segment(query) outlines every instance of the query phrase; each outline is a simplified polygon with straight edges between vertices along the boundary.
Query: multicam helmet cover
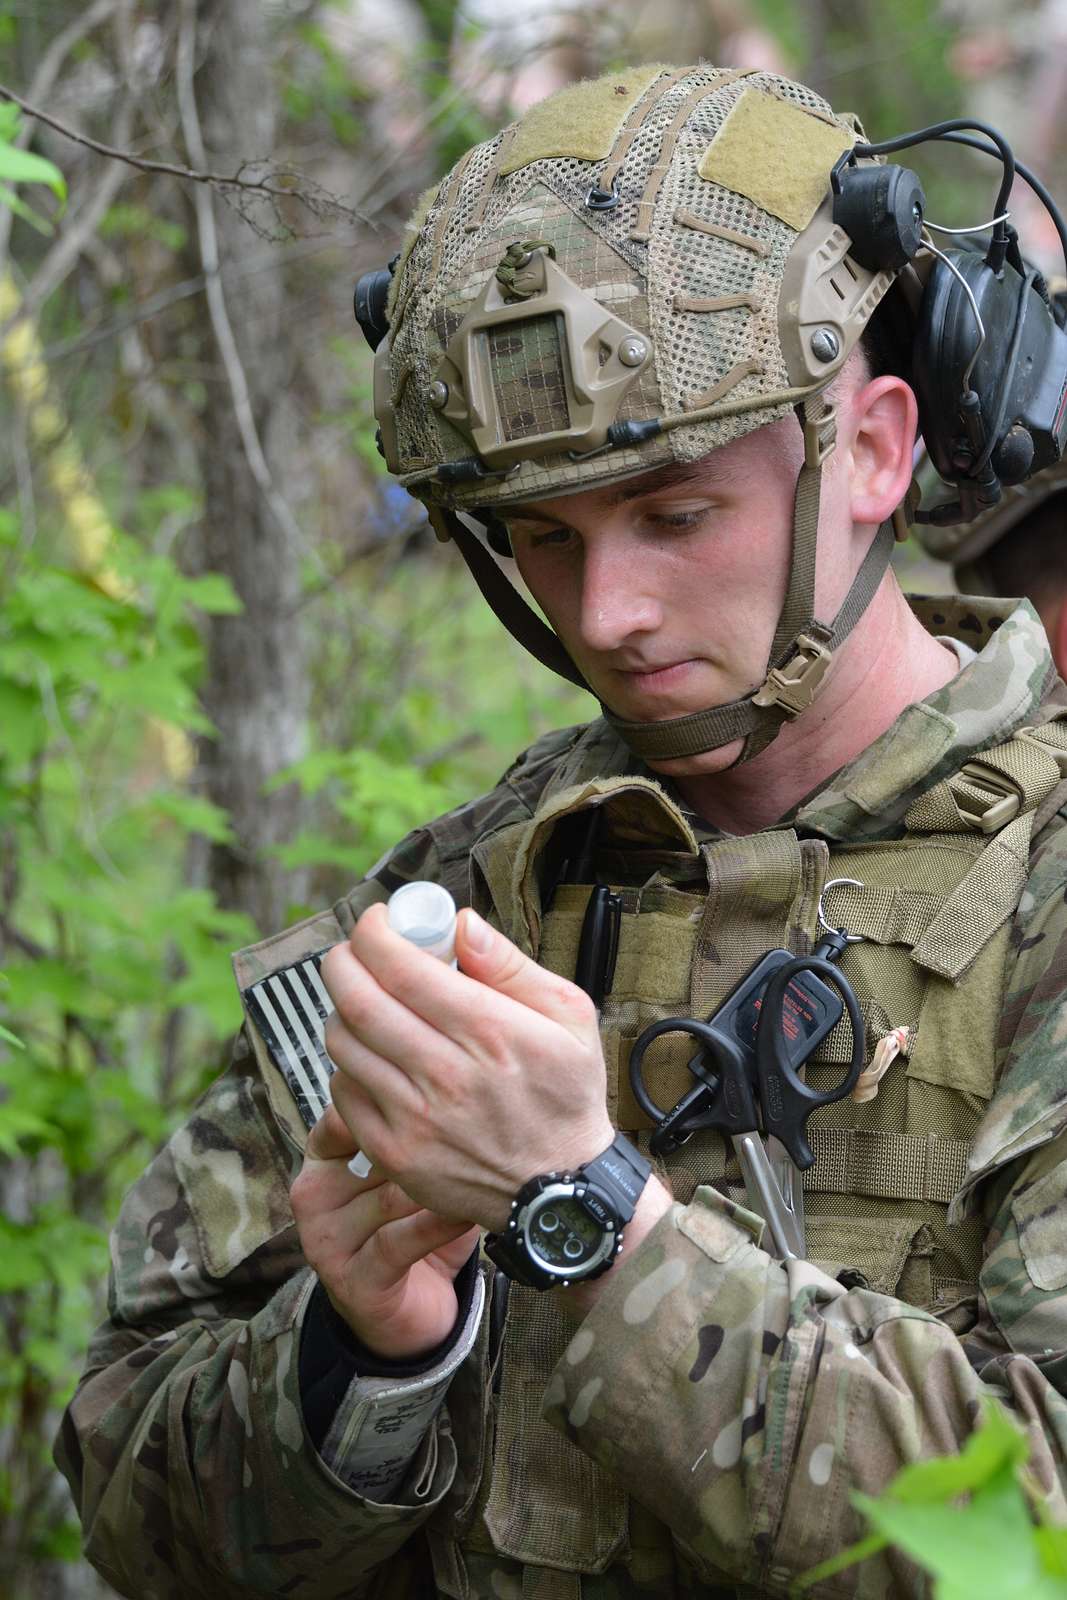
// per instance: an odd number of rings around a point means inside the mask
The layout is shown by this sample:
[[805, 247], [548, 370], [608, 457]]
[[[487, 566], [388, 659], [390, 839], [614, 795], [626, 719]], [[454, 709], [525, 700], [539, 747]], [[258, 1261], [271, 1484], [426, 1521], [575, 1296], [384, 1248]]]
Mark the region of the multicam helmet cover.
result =
[[642, 66], [573, 86], [532, 108], [521, 121], [468, 152], [415, 215], [391, 285], [388, 333], [375, 355], [375, 407], [386, 464], [427, 506], [438, 533], [454, 537], [488, 600], [511, 631], [552, 669], [583, 681], [558, 640], [521, 601], [457, 513], [465, 508], [490, 521], [513, 503], [580, 491], [665, 464], [692, 460], [794, 410], [804, 431], [805, 458], [796, 493], [792, 570], [763, 685], [734, 703], [646, 725], [606, 715], [637, 755], [672, 760], [744, 739], [742, 759], [749, 759], [810, 704], [841, 641], [865, 609], [888, 562], [893, 529], [883, 527], [836, 618], [820, 623], [813, 612], [820, 471], [835, 439], [833, 408], [819, 398], [848, 356], [897, 272], [865, 269], [850, 253], [851, 239], [834, 221], [830, 173], [863, 135], [854, 118], [836, 115], [817, 93], [772, 73], [701, 66]]
[[[393, 280], [390, 338], [378, 353], [376, 405], [388, 464], [419, 497], [453, 506], [497, 504], [570, 491], [674, 460], [687, 462], [779, 416], [829, 382], [844, 361], [894, 274], [868, 272], [847, 257], [849, 239], [829, 214], [829, 170], [862, 132], [812, 91], [772, 73], [701, 67], [643, 66], [568, 88], [533, 108], [520, 122], [468, 152], [440, 185], [410, 238]], [[606, 449], [609, 426], [626, 423], [615, 447]]]

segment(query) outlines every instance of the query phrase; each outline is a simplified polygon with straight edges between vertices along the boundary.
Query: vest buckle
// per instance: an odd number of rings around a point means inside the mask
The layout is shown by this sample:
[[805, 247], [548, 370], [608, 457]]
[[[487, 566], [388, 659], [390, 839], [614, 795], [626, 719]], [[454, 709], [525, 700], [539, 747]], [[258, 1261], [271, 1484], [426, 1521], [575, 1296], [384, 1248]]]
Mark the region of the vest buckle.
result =
[[782, 666], [771, 669], [762, 685], [753, 697], [752, 703], [758, 707], [780, 706], [787, 716], [794, 717], [808, 708], [814, 699], [832, 659], [831, 652], [826, 643], [812, 633], [799, 634], [794, 643], [794, 654]]
[[956, 775], [966, 787], [957, 788], [956, 784], [950, 781], [953, 800], [964, 824], [975, 832], [990, 834], [998, 831], [1014, 819], [1021, 809], [1021, 797], [1009, 778], [977, 760], [965, 764]]

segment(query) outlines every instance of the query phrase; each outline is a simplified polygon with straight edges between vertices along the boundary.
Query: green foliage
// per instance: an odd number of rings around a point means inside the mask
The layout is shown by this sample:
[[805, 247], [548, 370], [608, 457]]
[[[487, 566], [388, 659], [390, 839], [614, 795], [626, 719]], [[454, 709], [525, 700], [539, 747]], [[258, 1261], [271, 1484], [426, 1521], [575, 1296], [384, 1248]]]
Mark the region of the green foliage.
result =
[[506, 634], [482, 600], [456, 553], [431, 541], [429, 550], [399, 559], [387, 544], [379, 557], [370, 557], [354, 583], [328, 585], [318, 602], [316, 741], [308, 757], [277, 777], [276, 785], [296, 780], [311, 802], [308, 826], [276, 852], [286, 866], [314, 865], [326, 899], [367, 871], [380, 855], [412, 828], [492, 787], [511, 758], [547, 729], [587, 719], [596, 709], [589, 696], [547, 675]]
[[355, 109], [367, 99], [365, 90], [353, 73], [350, 64], [318, 24], [308, 22], [294, 28], [294, 34], [304, 48], [296, 56], [286, 74], [282, 89], [282, 100], [287, 116], [297, 125], [309, 123], [321, 117], [325, 118], [333, 138], [343, 146], [353, 147], [358, 144], [364, 126]]
[[1027, 1491], [1022, 1470], [1029, 1454], [1027, 1441], [1000, 1406], [989, 1404], [982, 1421], [958, 1455], [919, 1462], [902, 1469], [879, 1499], [855, 1493], [852, 1501], [865, 1515], [874, 1533], [807, 1574], [795, 1586], [798, 1593], [845, 1570], [891, 1544], [897, 1546], [933, 1576], [937, 1600], [1067, 1600], [1067, 1530], [1040, 1521], [1040, 1499]]
[[144, 239], [150, 239], [172, 252], [181, 251], [188, 235], [182, 226], [157, 215], [143, 206], [129, 203], [111, 205], [102, 219], [99, 228], [100, 236], [105, 239], [122, 241]]
[[[195, 698], [203, 660], [195, 614], [236, 609], [233, 590], [219, 577], [190, 581], [169, 559], [118, 533], [113, 537], [107, 587], [70, 569], [42, 532], [31, 542], [11, 511], [0, 511], [0, 861], [0, 942], [6, 965], [0, 977], [0, 1181], [7, 1212], [0, 1223], [0, 1281], [9, 1345], [0, 1368], [0, 1437], [17, 1438], [0, 1473], [0, 1502], [25, 1523], [27, 1542], [53, 1554], [76, 1554], [77, 1544], [27, 1489], [43, 1472], [50, 1417], [72, 1386], [107, 1270], [106, 1230], [123, 1190], [143, 1167], [204, 1082], [224, 1065], [225, 1041], [239, 1019], [226, 953], [255, 936], [247, 918], [220, 911], [208, 891], [180, 887], [189, 836], [227, 837], [228, 818], [187, 790], [180, 770], [166, 777], [166, 760], [192, 732], [208, 727]], [[181, 1035], [184, 1066], [171, 1059], [167, 1041]]]
[[66, 197], [65, 179], [53, 163], [33, 153], [17, 148], [15, 143], [21, 124], [21, 115], [17, 107], [8, 101], [0, 104], [0, 201], [41, 232], [51, 232], [51, 223], [33, 207], [19, 197], [11, 185], [23, 183], [42, 183], [51, 188], [63, 202]]

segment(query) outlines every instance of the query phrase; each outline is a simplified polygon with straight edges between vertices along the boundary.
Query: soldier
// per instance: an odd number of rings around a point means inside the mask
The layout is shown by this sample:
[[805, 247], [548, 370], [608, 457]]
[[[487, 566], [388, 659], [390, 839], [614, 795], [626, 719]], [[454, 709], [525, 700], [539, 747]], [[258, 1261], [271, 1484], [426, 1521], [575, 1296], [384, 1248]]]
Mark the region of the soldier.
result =
[[1061, 464], [1006, 492], [1001, 501], [971, 523], [940, 528], [929, 524], [917, 530], [921, 544], [934, 559], [952, 563], [954, 588], [961, 594], [1026, 597], [1034, 607], [1045, 627], [1054, 661], [1062, 678], [1067, 668], [1067, 505], [1061, 496], [1067, 487], [1067, 472]]
[[[910, 482], [917, 401], [868, 328], [875, 305], [916, 289], [921, 207], [907, 172], [849, 158], [860, 130], [810, 91], [770, 73], [645, 66], [566, 89], [463, 158], [417, 212], [385, 306], [362, 306], [377, 339], [376, 406], [387, 462], [467, 557], [489, 600], [530, 647], [601, 700], [601, 718], [540, 739], [489, 794], [413, 832], [334, 908], [234, 958], [249, 1019], [233, 1062], [127, 1197], [115, 1233], [110, 1306], [56, 1445], [98, 1569], [128, 1596], [594, 1597], [774, 1594], [863, 1531], [849, 1494], [879, 1491], [901, 1465], [960, 1447], [988, 1396], [1004, 1401], [1030, 1433], [1035, 1477], [1061, 1515], [1067, 1430], [1067, 1256], [1057, 1221], [1067, 1188], [1063, 984], [1067, 948], [1066, 691], [1030, 609], [972, 600], [909, 607], [886, 565]], [[767, 952], [811, 952], [826, 925], [845, 927], [840, 964], [859, 1009], [807, 1054], [808, 1084], [830, 1093], [851, 1055], [864, 1081], [813, 1119], [804, 1253], [785, 1249], [750, 1194], [731, 1142], [708, 1126], [653, 1163], [657, 1116], [693, 1087], [691, 1038], [665, 1033], [644, 1053], [645, 1093], [627, 1063], [649, 1023], [707, 1016]], [[460, 903], [456, 971], [395, 935], [381, 902], [410, 879], [442, 883]], [[848, 1580], [857, 1596], [920, 1594], [925, 1580], [900, 1554], [884, 1552]], [[513, 561], [552, 626], [524, 611], [506, 574]], [[1021, 340], [1037, 297], [987, 327]], [[869, 230], [852, 199], [881, 186]], [[982, 381], [965, 312], [966, 374]]]

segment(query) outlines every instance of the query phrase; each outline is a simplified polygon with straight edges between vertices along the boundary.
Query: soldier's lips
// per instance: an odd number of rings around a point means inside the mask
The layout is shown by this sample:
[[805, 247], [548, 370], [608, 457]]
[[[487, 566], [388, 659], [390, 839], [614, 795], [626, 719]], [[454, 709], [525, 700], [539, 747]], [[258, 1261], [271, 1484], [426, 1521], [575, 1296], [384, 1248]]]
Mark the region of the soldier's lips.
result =
[[682, 660], [656, 667], [644, 667], [628, 669], [618, 668], [613, 669], [627, 688], [647, 693], [672, 691], [679, 686], [697, 664], [695, 657]]

